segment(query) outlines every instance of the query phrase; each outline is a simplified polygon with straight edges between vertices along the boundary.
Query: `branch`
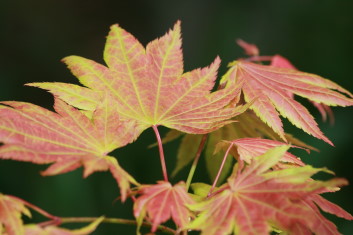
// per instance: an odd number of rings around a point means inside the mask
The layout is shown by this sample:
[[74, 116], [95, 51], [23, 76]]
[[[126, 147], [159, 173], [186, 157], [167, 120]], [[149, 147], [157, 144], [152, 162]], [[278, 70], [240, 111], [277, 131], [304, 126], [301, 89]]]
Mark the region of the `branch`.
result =
[[[60, 218], [61, 224], [68, 223], [87, 223], [95, 221], [98, 217], [62, 217]], [[125, 224], [128, 225], [137, 225], [137, 221], [133, 220], [117, 218], [105, 218], [102, 221], [102, 223]], [[159, 225], [157, 228], [158, 231], [163, 232], [169, 234], [176, 234], [175, 230], [168, 227], [167, 226]], [[144, 222], [143, 221], [142, 226], [147, 227], [152, 227], [152, 223]]]

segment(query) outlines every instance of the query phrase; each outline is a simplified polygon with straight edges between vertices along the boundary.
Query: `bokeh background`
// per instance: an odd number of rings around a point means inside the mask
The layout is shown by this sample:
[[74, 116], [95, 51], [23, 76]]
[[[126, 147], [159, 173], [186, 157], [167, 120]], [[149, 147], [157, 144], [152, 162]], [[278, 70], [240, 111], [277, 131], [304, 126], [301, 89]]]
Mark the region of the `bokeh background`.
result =
[[[308, 0], [286, 1], [274, 0], [234, 1], [181, 0], [177, 1], [159, 0], [144, 1], [140, 0], [97, 0], [57, 0], [0, 0], [0, 100], [11, 100], [26, 101], [50, 108], [53, 102], [52, 96], [40, 89], [22, 86], [28, 82], [55, 81], [77, 83], [76, 79], [60, 61], [64, 57], [70, 55], [79, 55], [103, 63], [102, 54], [106, 37], [110, 25], [117, 23], [132, 33], [145, 45], [155, 38], [163, 35], [178, 20], [182, 20], [183, 45], [185, 70], [208, 65], [218, 54], [223, 60], [220, 75], [225, 71], [227, 63], [243, 55], [241, 49], [235, 45], [235, 38], [241, 38], [249, 42], [257, 44], [263, 55], [281, 54], [291, 60], [297, 68], [329, 78], [353, 92], [352, 71], [353, 39], [353, 1], [349, 0]], [[110, 217], [133, 218], [131, 211], [132, 204], [129, 200], [123, 205], [113, 202], [118, 195], [117, 186], [109, 173], [95, 173], [86, 179], [82, 179], [82, 169], [56, 177], [41, 177], [39, 173], [46, 166], [39, 166], [28, 163], [0, 160], [0, 192], [15, 195], [43, 208], [57, 216], [96, 216], [105, 215]], [[305, 161], [317, 167], [326, 166], [337, 173], [337, 177], [344, 177], [353, 182], [352, 158], [353, 138], [353, 108], [334, 108], [336, 122], [334, 126], [322, 122], [317, 111], [306, 104], [316, 117], [323, 131], [334, 143], [336, 147], [332, 147], [325, 143], [315, 139], [286, 123], [285, 129], [310, 144], [320, 149], [320, 153], [298, 153]], [[112, 154], [118, 158], [121, 165], [141, 182], [152, 183], [162, 178], [157, 149], [147, 149], [148, 145], [155, 142], [155, 138], [151, 130], [146, 130], [137, 142], [118, 150]], [[353, 213], [353, 186], [346, 186], [339, 192], [326, 197]], [[100, 226], [94, 234], [134, 234], [135, 226], [105, 224]], [[330, 216], [343, 234], [353, 234], [353, 223]], [[170, 170], [174, 163], [178, 142], [165, 145], [168, 166]], [[199, 180], [207, 180], [202, 160], [196, 172]], [[172, 181], [176, 182], [186, 178], [187, 171], [183, 171]], [[32, 221], [42, 221], [44, 218], [34, 212]]]

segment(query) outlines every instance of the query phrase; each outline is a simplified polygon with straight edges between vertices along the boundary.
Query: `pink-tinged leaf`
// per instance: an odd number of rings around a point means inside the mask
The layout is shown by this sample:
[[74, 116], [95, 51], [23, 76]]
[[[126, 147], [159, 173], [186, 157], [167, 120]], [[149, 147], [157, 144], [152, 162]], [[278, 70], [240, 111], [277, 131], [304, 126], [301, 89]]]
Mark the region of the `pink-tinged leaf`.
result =
[[[233, 144], [233, 147], [230, 152], [236, 159], [250, 163], [252, 159], [263, 154], [274, 147], [283, 146], [288, 145], [285, 143], [274, 140], [265, 139], [257, 138], [242, 138], [230, 141], [224, 141], [218, 144], [216, 148], [216, 152], [218, 152], [220, 148], [224, 149], [228, 148], [229, 144]], [[281, 162], [290, 163], [299, 166], [303, 166], [305, 165], [299, 158], [288, 152], [286, 152], [281, 159]], [[291, 147], [296, 147], [295, 145]]]
[[26, 208], [23, 202], [17, 198], [9, 195], [4, 195], [0, 193], [0, 231], [3, 230], [1, 234], [12, 235], [21, 235], [24, 233], [23, 222], [21, 218], [22, 214], [26, 215], [26, 216], [30, 217], [31, 215], [30, 211]]
[[30, 224], [25, 226], [25, 231], [24, 235], [86, 235], [90, 234], [96, 230], [97, 226], [101, 223], [104, 218], [105, 217], [101, 217], [94, 221], [90, 224], [84, 227], [79, 229], [71, 230], [54, 226], [50, 226], [42, 227], [39, 225]]
[[[276, 55], [272, 57], [270, 65], [275, 67], [292, 69], [297, 70], [295, 66], [287, 59], [279, 55]], [[324, 104], [318, 103], [314, 101], [311, 101], [312, 104], [317, 108], [320, 113], [324, 122], [325, 120], [326, 122], [327, 116], [329, 116], [331, 124], [333, 124], [334, 120], [333, 112], [332, 111], [329, 106], [328, 106]], [[345, 93], [349, 93], [348, 91], [344, 90], [341, 92]], [[290, 94], [293, 99], [294, 95], [294, 94], [290, 93]]]
[[114, 158], [107, 156], [108, 153], [133, 141], [140, 131], [136, 130], [136, 122], [129, 120], [120, 120], [119, 116], [115, 109], [115, 105], [107, 97], [97, 107], [93, 113], [91, 119], [78, 110], [68, 105], [62, 101], [56, 98], [54, 107], [57, 112], [53, 112], [29, 103], [19, 102], [2, 102], [8, 106], [0, 106], [0, 140], [3, 144], [0, 148], [0, 157], [4, 159], [9, 159], [32, 162], [38, 164], [44, 164], [53, 163], [50, 167], [42, 173], [45, 175], [54, 175], [71, 171], [81, 166], [85, 167], [84, 174], [85, 177], [96, 171], [105, 171], [110, 170], [121, 188], [122, 199], [124, 200], [128, 189], [127, 184], [132, 183], [136, 184], [132, 177], [127, 174], [118, 164]]
[[[192, 210], [199, 212], [199, 216], [187, 227], [191, 229], [201, 230], [203, 235], [224, 234], [269, 234], [273, 226], [277, 229], [293, 234], [339, 234], [336, 228], [331, 226], [333, 224], [323, 217], [314, 203], [317, 193], [326, 189], [347, 184], [347, 181], [343, 179], [335, 179], [325, 182], [310, 180], [312, 175], [319, 171], [309, 167], [299, 167], [290, 169], [291, 178], [281, 172], [288, 172], [288, 169], [280, 170], [270, 170], [283, 156], [288, 148], [287, 146], [281, 146], [270, 150], [263, 155], [255, 158], [250, 164], [244, 167], [235, 167], [233, 174], [229, 179], [227, 184], [223, 185], [219, 191], [207, 200], [190, 206]], [[348, 213], [336, 209], [330, 210], [339, 216], [344, 215], [345, 218], [352, 219]], [[330, 233], [325, 233], [325, 228], [331, 228]]]
[[[117, 25], [113, 25], [108, 36], [104, 52], [104, 57], [107, 67], [90, 60], [76, 56], [69, 56], [63, 60], [82, 84], [94, 92], [102, 91], [109, 94], [117, 104], [117, 109], [122, 118], [136, 120], [142, 131], [151, 126], [161, 125], [184, 132], [196, 134], [208, 133], [226, 124], [230, 123], [229, 119], [243, 111], [241, 107], [228, 106], [240, 93], [240, 86], [231, 81], [222, 89], [212, 92], [220, 63], [218, 56], [209, 67], [198, 69], [183, 73], [183, 60], [181, 44], [180, 22], [177, 22], [172, 30], [162, 37], [150, 42], [145, 49], [135, 37]], [[80, 97], [72, 97], [67, 94], [72, 92], [71, 88], [64, 91], [58, 89], [55, 84], [43, 83], [35, 83], [31, 85], [46, 89], [74, 106], [80, 105], [85, 109], [86, 104], [88, 110], [95, 101], [90, 103], [92, 92], [80, 91]], [[78, 102], [87, 102], [84, 104]]]
[[186, 191], [185, 184], [181, 182], [173, 186], [168, 182], [160, 181], [155, 185], [142, 185], [139, 190], [140, 196], [136, 199], [134, 206], [134, 214], [136, 218], [143, 218], [146, 216], [147, 220], [152, 223], [152, 232], [156, 231], [157, 227], [161, 224], [172, 218], [176, 225], [183, 229], [188, 223], [190, 221], [188, 220], [194, 216], [187, 208], [188, 204], [189, 206], [195, 203]]
[[353, 105], [353, 95], [346, 90], [334, 83], [317, 75], [301, 72], [297, 70], [257, 64], [244, 61], [238, 61], [233, 64], [237, 71], [235, 80], [244, 84], [242, 88], [246, 102], [257, 98], [251, 107], [260, 118], [266, 123], [278, 134], [285, 140], [282, 123], [279, 117], [279, 113], [284, 117], [288, 118], [291, 123], [317, 138], [321, 139], [332, 145], [332, 143], [321, 131], [318, 127], [316, 122], [307, 109], [298, 102], [293, 99], [292, 93], [309, 99], [316, 102], [331, 106], [349, 106]]
[[236, 41], [238, 45], [244, 49], [246, 55], [253, 56], [258, 56], [259, 54], [259, 50], [255, 44], [251, 44], [246, 42], [241, 39], [237, 39]]
[[102, 98], [101, 99], [102, 94], [100, 92], [94, 91], [91, 89], [76, 85], [72, 84], [62, 83], [58, 82], [50, 83], [45, 82], [43, 83], [29, 83], [25, 85], [41, 88], [49, 91], [55, 96], [60, 98], [60, 99], [73, 106], [83, 110], [94, 111]]

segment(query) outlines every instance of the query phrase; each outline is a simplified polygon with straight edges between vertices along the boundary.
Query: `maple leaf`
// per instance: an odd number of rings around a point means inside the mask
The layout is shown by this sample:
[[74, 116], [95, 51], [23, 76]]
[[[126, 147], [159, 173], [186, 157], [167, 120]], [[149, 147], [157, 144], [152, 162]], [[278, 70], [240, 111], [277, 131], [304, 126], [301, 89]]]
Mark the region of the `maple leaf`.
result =
[[51, 226], [41, 227], [40, 225], [32, 224], [26, 225], [24, 235], [86, 235], [90, 234], [95, 231], [95, 230], [99, 224], [103, 221], [104, 217], [100, 217], [94, 221], [90, 224], [84, 227], [79, 229], [71, 230], [63, 228], [60, 228], [56, 226]]
[[187, 209], [186, 205], [191, 205], [195, 202], [191, 198], [186, 191], [185, 183], [181, 182], [173, 186], [168, 182], [163, 181], [159, 181], [157, 185], [144, 185], [140, 186], [139, 191], [140, 195], [135, 202], [134, 207], [134, 214], [136, 218], [144, 218], [147, 214], [147, 218], [152, 224], [152, 232], [155, 232], [158, 226], [162, 223], [172, 218], [176, 225], [177, 225], [182, 229], [188, 224], [189, 220], [194, 215]]
[[[232, 146], [229, 153], [233, 156], [238, 160], [248, 162], [246, 163], [251, 163], [252, 159], [265, 153], [270, 149], [275, 147], [287, 145], [286, 143], [281, 142], [273, 140], [257, 138], [243, 138], [230, 141], [223, 141], [218, 143], [215, 149], [215, 153], [219, 152], [221, 149], [226, 150], [231, 144]], [[281, 162], [290, 163], [297, 166], [303, 166], [305, 165], [299, 158], [288, 152], [287, 152], [282, 156]], [[295, 145], [291, 147], [296, 147]]]
[[[311, 101], [312, 104], [317, 108], [320, 113], [322, 117], [322, 121], [326, 121], [328, 116], [330, 119], [331, 124], [333, 124], [334, 120], [334, 116], [332, 111], [330, 107], [324, 104], [315, 102], [316, 101]], [[292, 69], [297, 70], [297, 68], [287, 59], [279, 55], [275, 55], [271, 58], [271, 62], [270, 65], [276, 67]], [[293, 98], [294, 98], [294, 94], [288, 92], [289, 95]]]
[[55, 99], [55, 112], [50, 111], [30, 103], [20, 102], [1, 102], [6, 105], [0, 106], [0, 140], [3, 144], [0, 148], [0, 158], [32, 162], [38, 164], [43, 164], [54, 163], [41, 174], [46, 175], [54, 175], [71, 171], [81, 166], [84, 166], [84, 178], [96, 171], [103, 171], [110, 170], [114, 177], [117, 181], [121, 190], [122, 200], [125, 200], [130, 183], [138, 184], [131, 176], [120, 167], [116, 159], [107, 155], [108, 153], [133, 141], [137, 137], [136, 124], [133, 120], [120, 120], [118, 113], [115, 110], [115, 105], [107, 96], [95, 110], [91, 119], [78, 110], [70, 106], [59, 99]]
[[353, 105], [353, 100], [347, 97], [343, 94], [353, 97], [351, 93], [333, 82], [314, 74], [306, 73], [291, 69], [257, 64], [241, 60], [232, 63], [231, 68], [233, 76], [227, 76], [222, 80], [233, 79], [238, 83], [242, 83], [242, 91], [246, 102], [256, 99], [250, 108], [284, 140], [286, 140], [283, 129], [283, 125], [279, 115], [287, 118], [294, 125], [317, 138], [321, 139], [330, 144], [333, 145], [331, 141], [322, 133], [314, 119], [306, 108], [292, 98], [291, 94], [295, 94], [319, 103], [331, 106], [348, 106]]
[[[269, 150], [261, 156], [254, 158], [250, 164], [244, 167], [237, 165], [234, 169], [233, 175], [229, 178], [227, 184], [223, 185], [218, 192], [206, 200], [189, 207], [193, 210], [199, 212], [199, 215], [187, 228], [191, 229], [202, 230], [202, 234], [206, 235], [237, 234], [268, 234], [272, 230], [271, 226], [286, 232], [294, 234], [339, 234], [336, 228], [331, 226], [333, 224], [322, 216], [318, 216], [319, 211], [317, 206], [321, 207], [341, 217], [352, 220], [352, 216], [337, 206], [331, 207], [334, 204], [327, 204], [323, 206], [318, 201], [316, 197], [317, 193], [331, 188], [341, 186], [347, 184], [347, 181], [343, 179], [333, 179], [325, 182], [310, 180], [312, 175], [324, 169], [317, 169], [307, 166], [277, 170], [269, 170], [283, 157], [289, 146], [281, 146]], [[323, 227], [330, 227], [332, 233], [323, 233]]]
[[[237, 122], [226, 125], [215, 131], [208, 134], [208, 139], [206, 143], [204, 152], [207, 171], [212, 182], [215, 179], [224, 156], [224, 154], [220, 151], [215, 151], [217, 144], [225, 140], [230, 141], [237, 139], [250, 137], [253, 138], [271, 138], [269, 139], [280, 141], [281, 139], [273, 130], [256, 116], [252, 110], [248, 110], [236, 117]], [[176, 175], [179, 171], [188, 165], [195, 157], [198, 147], [197, 143], [199, 143], [202, 137], [201, 135], [184, 134], [175, 130], [170, 130], [163, 139], [163, 143], [168, 143], [182, 136], [182, 139], [178, 148], [176, 165], [172, 175]], [[287, 141], [296, 146], [307, 149], [317, 151], [317, 149], [309, 145], [308, 145], [289, 134], [285, 133]], [[219, 183], [223, 181], [232, 169], [233, 163], [232, 158], [227, 158], [223, 169], [219, 179]]]
[[139, 43], [135, 37], [117, 25], [113, 25], [108, 36], [104, 52], [104, 59], [108, 67], [97, 63], [91, 60], [76, 56], [70, 56], [63, 59], [71, 71], [88, 90], [67, 85], [61, 89], [62, 83], [33, 83], [29, 85], [47, 89], [55, 95], [60, 97], [70, 104], [80, 108], [90, 110], [97, 102], [94, 98], [96, 91], [102, 91], [110, 94], [117, 104], [117, 109], [121, 116], [128, 119], [136, 120], [143, 130], [151, 126], [163, 125], [167, 127], [189, 133], [205, 133], [210, 132], [230, 122], [228, 119], [244, 111], [242, 106], [236, 107], [229, 105], [240, 92], [240, 85], [230, 81], [221, 89], [211, 92], [214, 86], [220, 61], [219, 57], [208, 67], [194, 70], [183, 74], [183, 62], [181, 46], [180, 22], [177, 22], [172, 30], [162, 37], [151, 42], [147, 45], [146, 49]]
[[[30, 212], [25, 206], [22, 200], [21, 200], [16, 197], [15, 197], [8, 195], [4, 195], [0, 193], [0, 230], [0, 234], [15, 235], [21, 235], [24, 233], [23, 222], [21, 218], [22, 213], [23, 214], [29, 217], [31, 217], [31, 213]], [[2, 229], [5, 231], [1, 231]]]

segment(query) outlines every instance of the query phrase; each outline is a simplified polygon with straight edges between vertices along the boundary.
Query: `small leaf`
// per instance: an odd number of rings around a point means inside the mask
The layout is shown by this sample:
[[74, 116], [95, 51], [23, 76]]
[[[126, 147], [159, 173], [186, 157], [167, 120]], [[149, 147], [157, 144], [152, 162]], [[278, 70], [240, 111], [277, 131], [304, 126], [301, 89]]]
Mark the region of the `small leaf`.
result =
[[177, 162], [175, 168], [172, 173], [172, 176], [174, 176], [182, 169], [190, 163], [195, 157], [201, 141], [202, 135], [195, 135], [189, 134], [191, 135], [185, 135], [182, 140], [181, 143], [179, 150], [178, 148], [177, 158]]
[[166, 222], [168, 219], [172, 218], [176, 225], [183, 229], [189, 222], [189, 218], [193, 217], [193, 214], [185, 207], [194, 203], [193, 199], [187, 194], [184, 182], [181, 182], [173, 186], [168, 182], [160, 181], [155, 185], [141, 185], [138, 192], [142, 195], [137, 198], [134, 205], [134, 214], [136, 218], [140, 218], [141, 214], [144, 216], [146, 215], [148, 219], [152, 223], [152, 227], [151, 231], [155, 232], [159, 224]]
[[79, 229], [71, 230], [54, 226], [50, 226], [42, 227], [39, 225], [32, 224], [28, 225], [25, 226], [25, 235], [86, 235], [90, 234], [95, 231], [98, 225], [103, 221], [104, 217], [100, 217], [94, 221], [90, 224], [84, 227]]
[[[230, 141], [224, 141], [218, 144], [215, 151], [217, 151], [222, 147], [224, 151], [228, 147], [231, 142], [235, 146], [231, 149], [230, 153], [237, 159], [250, 163], [253, 158], [257, 156], [262, 155], [270, 149], [275, 147], [287, 145], [286, 143], [281, 142], [273, 140], [257, 138], [243, 138]], [[288, 152], [286, 152], [281, 160], [283, 162], [290, 163], [299, 166], [303, 166], [304, 164], [299, 158]], [[296, 147], [295, 145], [291, 147]]]
[[24, 234], [23, 222], [21, 218], [22, 214], [27, 215], [25, 216], [31, 217], [31, 213], [30, 212], [25, 206], [22, 200], [19, 199], [15, 197], [8, 195], [4, 195], [0, 193], [0, 231], [2, 230], [6, 231], [1, 233], [0, 234], [13, 235], [20, 235]]

